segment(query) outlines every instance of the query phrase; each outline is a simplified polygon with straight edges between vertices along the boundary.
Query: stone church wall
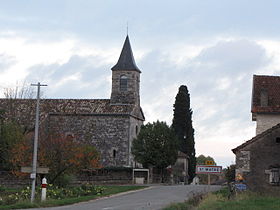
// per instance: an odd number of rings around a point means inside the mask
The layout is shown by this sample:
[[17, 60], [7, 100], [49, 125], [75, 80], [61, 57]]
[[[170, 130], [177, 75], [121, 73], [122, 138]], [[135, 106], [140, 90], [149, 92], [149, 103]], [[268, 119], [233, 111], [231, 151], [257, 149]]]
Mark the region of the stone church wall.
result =
[[73, 135], [77, 140], [82, 142], [89, 143], [95, 146], [101, 155], [101, 161], [102, 165], [107, 166], [124, 166], [128, 164], [128, 151], [129, 147], [128, 136], [129, 116], [95, 116], [90, 114], [80, 115], [75, 115], [57, 114], [53, 114], [49, 116], [48, 123], [48, 128], [54, 133], [68, 135]]
[[135, 166], [134, 161], [133, 155], [131, 153], [131, 149], [133, 140], [135, 139], [140, 131], [141, 126], [143, 125], [143, 121], [138, 120], [134, 118], [130, 117], [130, 121], [129, 138], [129, 146], [130, 144], [129, 151], [129, 162], [131, 166]]

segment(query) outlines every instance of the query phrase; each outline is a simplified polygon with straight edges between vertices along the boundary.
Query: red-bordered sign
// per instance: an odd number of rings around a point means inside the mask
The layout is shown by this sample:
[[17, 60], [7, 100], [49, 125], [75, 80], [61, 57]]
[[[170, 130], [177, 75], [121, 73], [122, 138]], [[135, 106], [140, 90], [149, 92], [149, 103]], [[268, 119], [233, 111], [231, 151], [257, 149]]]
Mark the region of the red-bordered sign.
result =
[[218, 174], [222, 173], [222, 166], [211, 166], [201, 165], [197, 165], [196, 168], [196, 173], [199, 174]]

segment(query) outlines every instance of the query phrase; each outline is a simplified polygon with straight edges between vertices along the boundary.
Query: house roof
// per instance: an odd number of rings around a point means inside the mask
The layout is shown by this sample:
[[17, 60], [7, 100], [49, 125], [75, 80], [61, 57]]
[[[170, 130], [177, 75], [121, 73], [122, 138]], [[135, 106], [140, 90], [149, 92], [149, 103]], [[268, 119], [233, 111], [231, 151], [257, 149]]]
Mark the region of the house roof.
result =
[[119, 59], [116, 65], [111, 68], [113, 71], [118, 70], [135, 70], [141, 72], [137, 66], [135, 62], [132, 50], [129, 39], [128, 34], [127, 36], [124, 43]]
[[[280, 76], [276, 76], [258, 75], [254, 75], [253, 78], [252, 102], [251, 111], [253, 113], [280, 113]], [[261, 106], [261, 94], [264, 90], [267, 94], [268, 104], [264, 106]]]
[[280, 123], [276, 125], [269, 129], [268, 129], [261, 133], [257, 135], [251, 139], [242, 144], [237, 147], [233, 149], [232, 150], [233, 153], [236, 154], [236, 152], [250, 144], [254, 143], [261, 139], [261, 138], [266, 136], [275, 130], [280, 128]]

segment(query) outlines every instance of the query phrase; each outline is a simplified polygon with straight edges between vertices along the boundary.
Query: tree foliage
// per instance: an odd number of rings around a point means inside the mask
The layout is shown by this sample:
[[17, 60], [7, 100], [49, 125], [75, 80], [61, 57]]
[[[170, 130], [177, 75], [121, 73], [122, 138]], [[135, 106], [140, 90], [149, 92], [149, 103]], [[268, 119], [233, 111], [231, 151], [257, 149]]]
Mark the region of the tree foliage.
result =
[[11, 170], [12, 166], [11, 162], [12, 156], [10, 152], [15, 146], [17, 143], [23, 141], [24, 137], [24, 136], [23, 132], [21, 128], [16, 122], [11, 121], [4, 123], [1, 119], [0, 130], [0, 170]]
[[177, 135], [179, 144], [178, 149], [189, 156], [189, 166], [188, 171], [189, 177], [189, 181], [190, 183], [195, 176], [196, 160], [195, 155], [195, 151], [194, 130], [192, 124], [192, 111], [190, 107], [190, 98], [187, 86], [183, 85], [179, 87], [179, 91], [176, 96], [174, 107], [174, 111], [173, 118], [172, 127]]
[[172, 165], [176, 162], [177, 156], [177, 141], [176, 136], [172, 130], [165, 122], [160, 122], [158, 121], [153, 123], [149, 123], [141, 127], [140, 133], [138, 134], [137, 138], [133, 140], [132, 147], [132, 153], [134, 156], [136, 161], [140, 163], [145, 167], [149, 167], [151, 166], [156, 167], [161, 169], [165, 168], [170, 165]]
[[215, 159], [209, 156], [199, 155], [196, 159], [196, 164], [199, 165], [205, 165], [206, 163], [206, 161], [213, 161], [215, 166], [216, 164], [217, 163], [213, 160]]
[[228, 183], [234, 182], [235, 180], [235, 172], [236, 166], [237, 165], [233, 164], [229, 166], [225, 169], [225, 177]]
[[[40, 141], [39, 145], [38, 156], [38, 166], [45, 166], [50, 168], [50, 171], [48, 175], [49, 182], [52, 183], [57, 179], [62, 176], [66, 174], [74, 174], [82, 169], [100, 168], [99, 159], [99, 155], [95, 148], [95, 147], [78, 142], [71, 136], [59, 136], [57, 137], [52, 137], [45, 140]], [[10, 151], [11, 155], [11, 163], [13, 167], [13, 172], [18, 175], [20, 175], [19, 171], [21, 166], [30, 166], [32, 161], [33, 149], [33, 142], [32, 138], [25, 138], [24, 140], [17, 143], [14, 148]]]
[[46, 141], [43, 141], [40, 147], [42, 149], [48, 150], [48, 154], [46, 154], [46, 165], [50, 167], [51, 171], [50, 182], [52, 182], [58, 177], [66, 173], [75, 173], [83, 169], [98, 168], [100, 167], [99, 162], [99, 155], [95, 148], [95, 147], [77, 142], [75, 140], [72, 136], [59, 136], [55, 138], [51, 138]]

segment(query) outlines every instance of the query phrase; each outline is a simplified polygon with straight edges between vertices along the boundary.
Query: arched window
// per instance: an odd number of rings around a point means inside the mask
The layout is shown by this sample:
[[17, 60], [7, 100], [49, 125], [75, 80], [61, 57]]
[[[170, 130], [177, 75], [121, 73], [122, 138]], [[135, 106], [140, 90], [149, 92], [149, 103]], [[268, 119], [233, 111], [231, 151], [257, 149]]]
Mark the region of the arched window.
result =
[[113, 153], [113, 158], [115, 159], [116, 158], [116, 154], [117, 152], [114, 148]]
[[128, 77], [124, 75], [123, 75], [121, 76], [120, 77], [120, 91], [127, 91], [128, 83]]

